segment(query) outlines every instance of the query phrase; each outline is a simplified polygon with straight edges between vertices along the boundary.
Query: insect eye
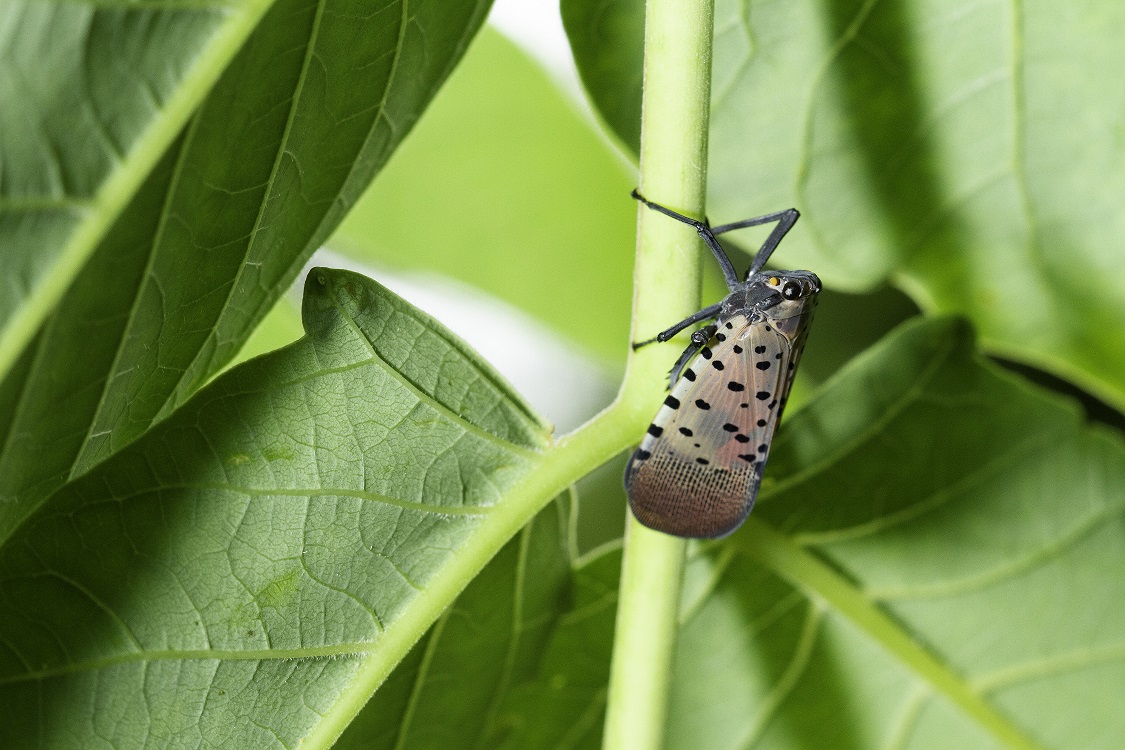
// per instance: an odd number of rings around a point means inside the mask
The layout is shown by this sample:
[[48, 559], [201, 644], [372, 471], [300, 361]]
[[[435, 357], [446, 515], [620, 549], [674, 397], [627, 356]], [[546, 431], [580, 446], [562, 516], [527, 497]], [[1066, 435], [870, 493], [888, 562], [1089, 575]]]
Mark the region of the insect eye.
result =
[[782, 295], [787, 299], [795, 299], [799, 297], [801, 292], [801, 287], [799, 283], [792, 281], [787, 281], [782, 290]]

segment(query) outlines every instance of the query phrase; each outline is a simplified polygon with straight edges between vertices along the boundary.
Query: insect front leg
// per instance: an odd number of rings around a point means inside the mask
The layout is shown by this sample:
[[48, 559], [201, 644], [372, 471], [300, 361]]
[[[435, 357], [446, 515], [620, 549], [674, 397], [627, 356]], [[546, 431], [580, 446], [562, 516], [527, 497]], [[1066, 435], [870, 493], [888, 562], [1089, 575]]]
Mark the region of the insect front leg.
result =
[[712, 232], [706, 220], [702, 222], [674, 211], [661, 205], [648, 200], [635, 188], [632, 192], [632, 196], [650, 208], [693, 227], [711, 250], [720, 266], [729, 288], [733, 290], [738, 286], [739, 279], [726, 253]]
[[659, 333], [654, 338], [632, 344], [634, 350], [654, 342], [665, 342], [669, 340], [681, 331], [699, 322], [717, 317], [722, 310], [722, 303], [717, 303], [705, 308]]
[[669, 389], [671, 389], [679, 379], [684, 368], [717, 332], [718, 328], [717, 324], [711, 324], [692, 333], [691, 342], [681, 355], [669, 373]]

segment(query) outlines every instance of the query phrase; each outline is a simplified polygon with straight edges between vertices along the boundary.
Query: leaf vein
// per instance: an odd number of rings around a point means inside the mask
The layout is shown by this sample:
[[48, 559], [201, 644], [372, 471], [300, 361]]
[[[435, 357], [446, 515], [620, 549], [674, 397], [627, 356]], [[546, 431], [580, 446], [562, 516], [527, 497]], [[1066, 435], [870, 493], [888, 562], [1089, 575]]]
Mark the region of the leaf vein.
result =
[[466, 432], [470, 433], [511, 453], [537, 461], [543, 458], [541, 454], [497, 435], [478, 426], [442, 403], [424, 390], [388, 363], [379, 353], [370, 339], [365, 335], [351, 315], [347, 312], [342, 304], [333, 295], [333, 300], [341, 316], [357, 336], [367, 347], [375, 359], [387, 373], [409, 390], [420, 402], [427, 405], [462, 428]]
[[954, 483], [938, 489], [926, 498], [919, 500], [904, 508], [863, 523], [852, 526], [820, 532], [794, 532], [791, 537], [795, 543], [805, 546], [815, 546], [854, 540], [879, 533], [916, 519], [935, 511], [951, 502], [958, 496], [986, 482], [998, 474], [1039, 451], [1044, 444], [1049, 444], [1058, 438], [1054, 433], [1041, 433], [1013, 446], [1008, 450], [996, 455]]
[[819, 633], [823, 615], [822, 609], [810, 601], [804, 623], [788, 665], [773, 688], [761, 701], [761, 707], [743, 738], [736, 745], [749, 750], [756, 744], [762, 733], [796, 685], [808, 666], [813, 649]]
[[[858, 432], [832, 452], [824, 454], [819, 460], [809, 463], [805, 468], [778, 481], [768, 488], [764, 488], [757, 502], [762, 503], [803, 482], [834, 464], [869, 440], [882, 432], [896, 418], [922, 397], [926, 388], [942, 366], [948, 360], [956, 345], [956, 341], [951, 339], [934, 356], [931, 362], [923, 369], [915, 383], [890, 405], [885, 410], [878, 418], [870, 421], [864, 429]], [[810, 409], [819, 398], [806, 405], [802, 412]]]

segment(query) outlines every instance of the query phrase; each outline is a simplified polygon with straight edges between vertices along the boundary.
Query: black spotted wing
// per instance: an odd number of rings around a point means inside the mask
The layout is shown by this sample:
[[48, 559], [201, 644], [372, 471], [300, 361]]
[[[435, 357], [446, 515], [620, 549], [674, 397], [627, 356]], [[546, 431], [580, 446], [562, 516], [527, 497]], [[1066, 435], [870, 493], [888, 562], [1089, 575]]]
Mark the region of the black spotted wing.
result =
[[775, 430], [788, 394], [807, 331], [806, 316], [779, 321], [767, 319], [752, 321], [742, 314], [721, 322], [715, 335], [681, 374], [628, 465], [625, 480], [631, 508], [638, 520], [652, 528], [681, 537], [718, 538], [730, 534], [743, 522], [754, 504]]

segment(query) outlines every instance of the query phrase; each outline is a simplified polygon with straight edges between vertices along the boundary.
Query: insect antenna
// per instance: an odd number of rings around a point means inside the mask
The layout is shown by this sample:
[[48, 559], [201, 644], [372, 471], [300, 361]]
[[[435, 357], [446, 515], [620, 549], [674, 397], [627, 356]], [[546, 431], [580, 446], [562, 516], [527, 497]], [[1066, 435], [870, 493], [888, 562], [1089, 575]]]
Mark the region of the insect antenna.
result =
[[[715, 234], [706, 222], [701, 222], [671, 210], [648, 200], [635, 188], [630, 195], [650, 208], [693, 227], [712, 251], [721, 268], [728, 286], [732, 291], [738, 286], [740, 282], [731, 262], [716, 238]], [[787, 226], [785, 231], [789, 231]]]
[[738, 229], [770, 223], [776, 221], [777, 225], [760, 248], [746, 274], [746, 279], [761, 271], [770, 256], [783, 238], [794, 225], [799, 217], [799, 212], [792, 208], [784, 211], [774, 213], [719, 226], [711, 229], [711, 234], [716, 235]]

